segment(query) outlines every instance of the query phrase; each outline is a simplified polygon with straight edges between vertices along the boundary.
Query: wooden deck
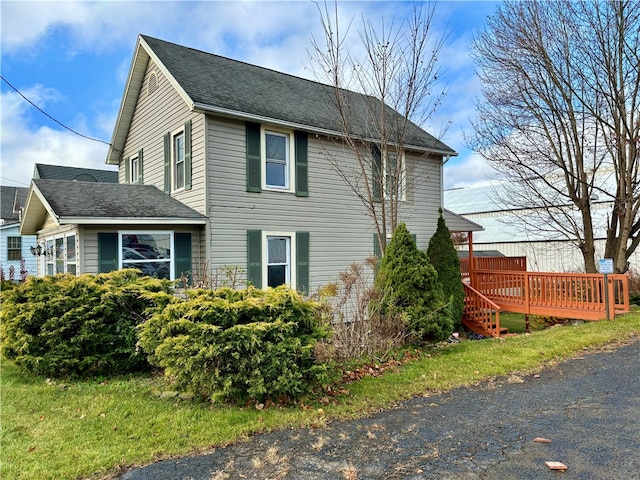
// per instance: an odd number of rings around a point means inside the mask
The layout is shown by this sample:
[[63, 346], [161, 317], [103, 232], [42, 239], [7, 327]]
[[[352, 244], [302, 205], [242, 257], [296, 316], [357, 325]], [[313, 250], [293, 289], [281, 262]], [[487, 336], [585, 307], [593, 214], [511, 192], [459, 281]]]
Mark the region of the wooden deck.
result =
[[493, 257], [491, 261], [484, 258], [475, 258], [476, 266], [490, 266], [514, 267], [519, 270], [484, 268], [476, 268], [468, 272], [468, 278], [464, 280], [466, 296], [463, 324], [474, 332], [487, 336], [497, 337], [506, 334], [505, 329], [500, 328], [499, 315], [501, 311], [594, 321], [614, 318], [616, 314], [629, 312], [629, 299], [628, 276], [620, 274], [590, 274], [531, 272], [526, 271], [526, 259], [524, 264], [519, 260], [507, 260], [512, 257]]

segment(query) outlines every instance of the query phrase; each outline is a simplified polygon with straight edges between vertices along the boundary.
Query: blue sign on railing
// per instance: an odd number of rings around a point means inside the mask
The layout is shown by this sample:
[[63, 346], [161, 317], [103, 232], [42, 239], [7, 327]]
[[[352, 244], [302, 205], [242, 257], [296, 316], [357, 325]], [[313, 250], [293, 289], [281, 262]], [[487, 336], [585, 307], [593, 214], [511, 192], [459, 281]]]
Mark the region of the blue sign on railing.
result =
[[613, 259], [609, 258], [599, 259], [599, 272], [603, 274], [613, 274], [614, 272], [613, 263]]

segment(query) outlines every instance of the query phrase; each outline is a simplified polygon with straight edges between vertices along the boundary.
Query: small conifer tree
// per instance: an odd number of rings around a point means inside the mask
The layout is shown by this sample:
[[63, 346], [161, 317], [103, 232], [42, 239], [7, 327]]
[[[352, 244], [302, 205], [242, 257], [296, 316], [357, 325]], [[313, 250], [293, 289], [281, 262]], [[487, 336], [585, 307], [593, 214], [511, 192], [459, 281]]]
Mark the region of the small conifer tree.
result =
[[450, 232], [445, 223], [443, 216], [442, 209], [440, 209], [437, 230], [430, 240], [427, 251], [427, 255], [431, 263], [438, 273], [438, 278], [443, 290], [444, 296], [451, 302], [451, 316], [454, 328], [458, 330], [461, 326], [461, 320], [464, 307], [464, 302], [465, 294], [461, 279], [460, 263], [458, 255], [452, 240]]
[[405, 224], [401, 223], [396, 229], [381, 261], [376, 277], [376, 286], [383, 294], [383, 309], [391, 313], [399, 312], [406, 318], [410, 332], [419, 340], [442, 340], [448, 337], [453, 330], [449, 309], [437, 277], [437, 272], [430, 263], [426, 254], [418, 249]]

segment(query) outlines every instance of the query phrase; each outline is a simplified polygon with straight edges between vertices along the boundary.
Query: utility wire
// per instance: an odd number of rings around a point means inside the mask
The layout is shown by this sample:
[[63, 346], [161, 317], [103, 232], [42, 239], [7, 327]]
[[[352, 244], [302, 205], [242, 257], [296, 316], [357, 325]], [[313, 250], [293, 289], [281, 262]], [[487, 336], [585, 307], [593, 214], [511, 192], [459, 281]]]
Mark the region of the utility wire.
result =
[[29, 99], [21, 92], [8, 81], [4, 76], [0, 75], [0, 78], [11, 88], [17, 93], [25, 100], [35, 108], [43, 114], [64, 128], [77, 135], [86, 139], [93, 141], [102, 143], [111, 146], [110, 143], [97, 138], [93, 138], [78, 132], [72, 129], [53, 117], [43, 110]]

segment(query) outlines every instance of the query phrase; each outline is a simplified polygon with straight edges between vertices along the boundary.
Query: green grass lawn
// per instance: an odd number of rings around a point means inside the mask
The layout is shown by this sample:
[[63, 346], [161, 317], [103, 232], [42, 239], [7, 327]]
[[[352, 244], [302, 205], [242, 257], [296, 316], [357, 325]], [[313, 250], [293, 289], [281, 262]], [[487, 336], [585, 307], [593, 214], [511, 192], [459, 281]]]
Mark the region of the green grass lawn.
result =
[[159, 377], [139, 376], [54, 384], [22, 372], [9, 362], [3, 361], [1, 368], [1, 454], [0, 477], [8, 479], [66, 479], [108, 477], [127, 465], [147, 463], [163, 457], [186, 454], [237, 441], [252, 433], [287, 427], [324, 424], [329, 419], [357, 417], [425, 392], [437, 392], [472, 384], [514, 372], [529, 373], [588, 349], [613, 342], [620, 342], [640, 335], [640, 313], [633, 313], [607, 321], [560, 327], [499, 340], [466, 341], [426, 349], [428, 354], [378, 378], [368, 377], [347, 386], [350, 392], [327, 405], [315, 404], [258, 410], [254, 407], [214, 406], [204, 402], [162, 399], [152, 395], [151, 391], [168, 389]]

